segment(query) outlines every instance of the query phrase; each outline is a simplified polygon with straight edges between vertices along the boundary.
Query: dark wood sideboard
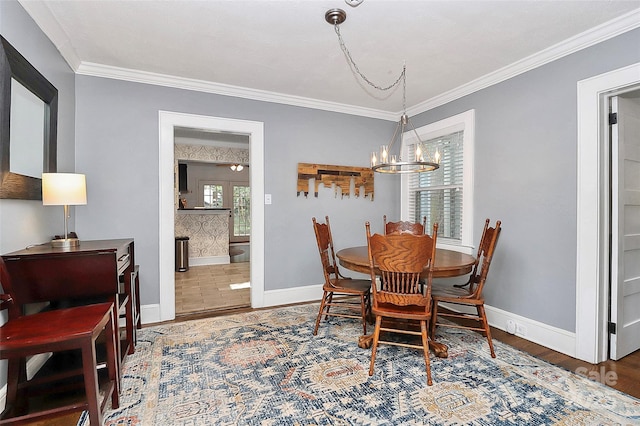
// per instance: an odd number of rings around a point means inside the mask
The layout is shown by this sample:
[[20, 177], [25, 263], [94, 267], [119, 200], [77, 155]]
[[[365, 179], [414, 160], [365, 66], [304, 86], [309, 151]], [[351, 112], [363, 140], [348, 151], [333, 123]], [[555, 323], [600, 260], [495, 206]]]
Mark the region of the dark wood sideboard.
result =
[[119, 348], [121, 359], [135, 351], [136, 339], [136, 329], [141, 328], [140, 312], [138, 267], [135, 263], [134, 239], [114, 239], [81, 241], [79, 247], [67, 248], [54, 248], [48, 243], [2, 255], [11, 278], [16, 295], [15, 299], [31, 303], [48, 302], [53, 309], [102, 301], [106, 298], [114, 298], [118, 307], [119, 328], [121, 338]]

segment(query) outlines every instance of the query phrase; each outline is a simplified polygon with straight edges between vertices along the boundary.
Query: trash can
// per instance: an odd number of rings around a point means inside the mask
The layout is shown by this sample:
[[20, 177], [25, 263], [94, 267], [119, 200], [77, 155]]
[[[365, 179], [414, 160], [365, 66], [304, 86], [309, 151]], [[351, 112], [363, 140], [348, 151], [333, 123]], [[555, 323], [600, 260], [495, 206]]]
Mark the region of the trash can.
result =
[[175, 272], [186, 272], [189, 268], [189, 246], [188, 248], [189, 237], [175, 237]]

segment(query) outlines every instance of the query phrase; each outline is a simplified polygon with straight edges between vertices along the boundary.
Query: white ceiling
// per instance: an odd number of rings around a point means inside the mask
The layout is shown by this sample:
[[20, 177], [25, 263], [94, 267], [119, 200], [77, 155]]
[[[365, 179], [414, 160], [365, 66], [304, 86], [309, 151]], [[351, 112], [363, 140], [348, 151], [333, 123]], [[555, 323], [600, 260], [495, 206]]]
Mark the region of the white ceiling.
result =
[[342, 37], [361, 71], [378, 86], [390, 85], [401, 72], [404, 62], [407, 67], [407, 108], [415, 112], [467, 93], [595, 43], [640, 26], [640, 0], [628, 1], [435, 1], [365, 0], [355, 8], [342, 0], [240, 1], [193, 1], [189, 0], [143, 1], [19, 0], [22, 5], [54, 43], [77, 73], [152, 82], [265, 100], [334, 109], [341, 105], [358, 110], [364, 115], [395, 114], [402, 111], [402, 90], [385, 95], [373, 90], [373, 96], [362, 88], [367, 86], [357, 81], [340, 49], [334, 28], [323, 19], [329, 8], [341, 8], [347, 12], [347, 20], [339, 26]]

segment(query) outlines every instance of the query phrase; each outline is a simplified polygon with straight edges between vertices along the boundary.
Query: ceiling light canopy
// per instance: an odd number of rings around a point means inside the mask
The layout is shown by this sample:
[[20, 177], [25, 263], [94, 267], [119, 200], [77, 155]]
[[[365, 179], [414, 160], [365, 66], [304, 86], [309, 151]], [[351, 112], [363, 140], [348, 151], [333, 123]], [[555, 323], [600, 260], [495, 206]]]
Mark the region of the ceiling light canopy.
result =
[[[406, 65], [403, 65], [402, 71], [398, 77], [392, 84], [385, 87], [377, 85], [371, 81], [362, 73], [352, 57], [341, 36], [339, 27], [346, 19], [346, 11], [337, 8], [328, 10], [325, 14], [325, 20], [334, 27], [341, 48], [352, 70], [369, 86], [379, 91], [388, 91], [402, 83], [403, 105], [403, 112], [398, 122], [394, 133], [390, 141], [386, 144], [381, 146], [379, 152], [370, 153], [370, 162], [372, 171], [391, 174], [425, 172], [438, 169], [440, 162], [440, 153], [436, 150], [432, 155], [419, 136], [406, 113]], [[416, 141], [412, 159], [403, 161], [401, 154], [402, 144], [402, 138], [405, 131], [413, 130]], [[397, 154], [393, 154], [396, 138], [400, 141]]]

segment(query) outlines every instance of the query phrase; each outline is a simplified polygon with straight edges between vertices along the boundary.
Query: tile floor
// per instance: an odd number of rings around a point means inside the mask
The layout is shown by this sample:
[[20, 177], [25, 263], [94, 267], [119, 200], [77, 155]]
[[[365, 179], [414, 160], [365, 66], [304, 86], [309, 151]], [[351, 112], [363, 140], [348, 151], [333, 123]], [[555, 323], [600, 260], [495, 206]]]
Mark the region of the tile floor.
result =
[[241, 262], [221, 265], [192, 266], [187, 272], [175, 272], [175, 282], [176, 316], [195, 314], [205, 312], [250, 306], [250, 262]]

